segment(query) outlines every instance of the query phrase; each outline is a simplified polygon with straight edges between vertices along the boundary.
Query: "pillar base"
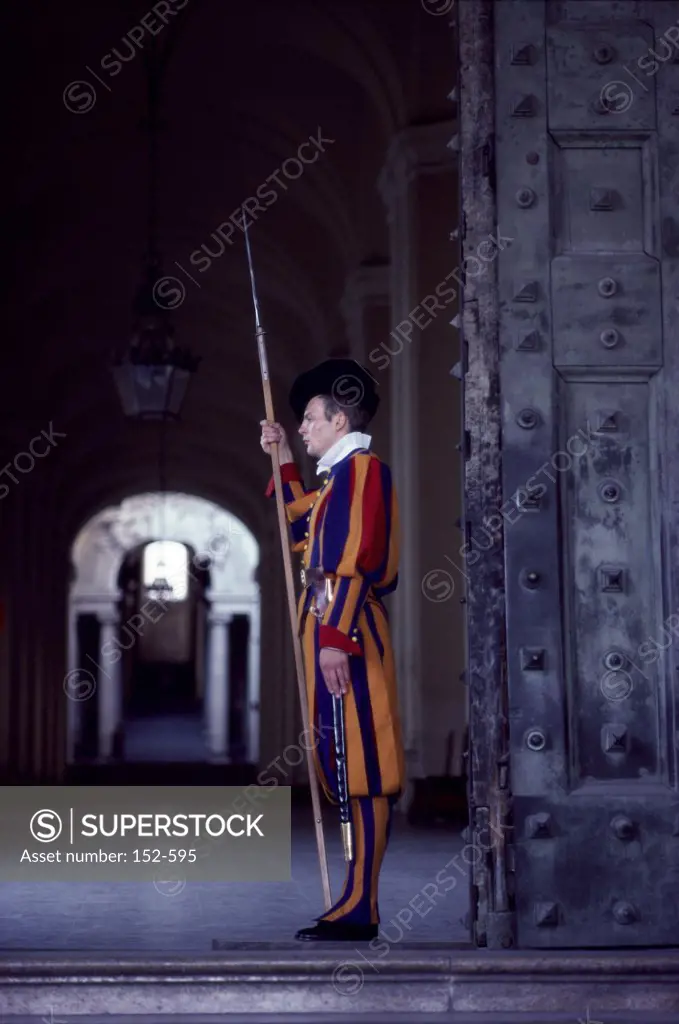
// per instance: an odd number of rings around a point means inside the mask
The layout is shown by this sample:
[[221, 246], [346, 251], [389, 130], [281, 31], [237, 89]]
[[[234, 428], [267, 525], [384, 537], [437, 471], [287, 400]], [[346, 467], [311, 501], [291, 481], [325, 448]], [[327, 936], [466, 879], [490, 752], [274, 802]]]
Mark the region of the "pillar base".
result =
[[213, 754], [209, 753], [207, 759], [207, 763], [213, 765], [227, 765], [231, 763], [230, 757], [226, 754]]

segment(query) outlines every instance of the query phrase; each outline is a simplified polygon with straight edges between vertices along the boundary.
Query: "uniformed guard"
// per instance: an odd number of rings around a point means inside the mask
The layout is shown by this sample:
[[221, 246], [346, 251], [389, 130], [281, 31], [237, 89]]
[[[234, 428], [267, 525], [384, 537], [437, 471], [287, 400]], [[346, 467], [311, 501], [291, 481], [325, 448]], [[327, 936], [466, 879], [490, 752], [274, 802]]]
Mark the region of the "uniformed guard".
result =
[[[404, 786], [404, 761], [393, 651], [384, 597], [396, 588], [398, 575], [398, 505], [389, 467], [370, 451], [371, 437], [365, 431], [380, 403], [373, 377], [354, 360], [334, 358], [297, 377], [289, 398], [308, 454], [318, 460], [319, 486], [306, 489], [282, 426], [262, 420], [261, 446], [269, 454], [271, 443], [278, 443], [285, 503], [292, 536], [292, 550], [302, 554], [302, 589], [297, 610], [305, 666], [310, 722], [319, 740], [313, 758], [322, 788], [332, 804], [339, 801], [333, 722], [333, 697], [343, 698], [347, 777], [354, 850], [340, 899], [310, 927], [296, 933], [297, 940], [364, 941], [378, 936], [378, 879], [390, 832], [393, 808]], [[266, 496], [275, 493], [272, 479]]]

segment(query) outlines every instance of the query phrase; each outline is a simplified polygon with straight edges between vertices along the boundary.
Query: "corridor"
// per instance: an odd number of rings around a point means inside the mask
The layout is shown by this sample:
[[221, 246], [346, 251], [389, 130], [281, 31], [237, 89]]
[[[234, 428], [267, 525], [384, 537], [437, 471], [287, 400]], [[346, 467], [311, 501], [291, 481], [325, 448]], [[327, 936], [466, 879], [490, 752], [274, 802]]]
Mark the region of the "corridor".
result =
[[186, 713], [130, 718], [125, 724], [124, 747], [126, 761], [136, 763], [154, 763], [162, 762], [170, 750], [176, 761], [184, 763], [198, 763], [207, 761], [209, 753], [206, 741], [203, 717], [199, 714]]

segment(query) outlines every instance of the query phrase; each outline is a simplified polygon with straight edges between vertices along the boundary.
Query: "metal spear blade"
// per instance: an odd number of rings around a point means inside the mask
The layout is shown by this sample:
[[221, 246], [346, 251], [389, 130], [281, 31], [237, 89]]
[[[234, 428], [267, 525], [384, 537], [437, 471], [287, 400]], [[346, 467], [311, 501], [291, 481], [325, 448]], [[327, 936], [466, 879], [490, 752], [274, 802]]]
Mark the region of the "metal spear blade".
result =
[[268, 362], [264, 337], [264, 331], [261, 324], [259, 306], [256, 288], [254, 269], [249, 239], [247, 220], [245, 213], [243, 213], [243, 225], [251, 284], [251, 288], [255, 317], [256, 334], [261, 373], [264, 382], [269, 382]]
[[256, 289], [255, 277], [249, 238], [247, 220], [245, 213], [243, 213], [243, 226], [251, 285], [251, 289], [255, 315], [255, 322], [258, 335], [261, 330], [261, 324], [258, 299]]

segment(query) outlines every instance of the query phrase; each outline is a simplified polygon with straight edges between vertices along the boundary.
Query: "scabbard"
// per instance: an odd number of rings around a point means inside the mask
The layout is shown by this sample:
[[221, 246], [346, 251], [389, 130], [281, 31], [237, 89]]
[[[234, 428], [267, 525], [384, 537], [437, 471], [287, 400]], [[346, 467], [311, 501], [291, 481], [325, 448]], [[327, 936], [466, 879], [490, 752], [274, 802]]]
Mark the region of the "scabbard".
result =
[[338, 794], [341, 826], [345, 861], [350, 863], [354, 858], [354, 851], [348, 787], [348, 776], [346, 754], [346, 735], [343, 696], [333, 696], [333, 717]]

